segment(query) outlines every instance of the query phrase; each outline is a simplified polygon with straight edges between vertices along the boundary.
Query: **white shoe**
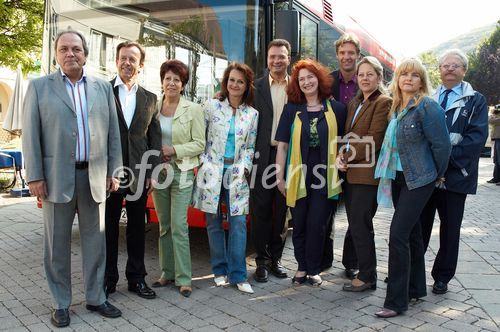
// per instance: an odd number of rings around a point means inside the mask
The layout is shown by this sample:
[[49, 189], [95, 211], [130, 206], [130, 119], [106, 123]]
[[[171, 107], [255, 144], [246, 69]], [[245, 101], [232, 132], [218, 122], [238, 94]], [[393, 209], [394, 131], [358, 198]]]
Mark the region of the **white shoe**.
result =
[[223, 276], [225, 275], [221, 276], [218, 276], [214, 277], [214, 281], [217, 287], [223, 286], [228, 284], [227, 276]]
[[251, 286], [248, 282], [244, 282], [240, 283], [237, 283], [238, 290], [240, 290], [242, 292], [250, 294], [253, 294], [254, 292]]

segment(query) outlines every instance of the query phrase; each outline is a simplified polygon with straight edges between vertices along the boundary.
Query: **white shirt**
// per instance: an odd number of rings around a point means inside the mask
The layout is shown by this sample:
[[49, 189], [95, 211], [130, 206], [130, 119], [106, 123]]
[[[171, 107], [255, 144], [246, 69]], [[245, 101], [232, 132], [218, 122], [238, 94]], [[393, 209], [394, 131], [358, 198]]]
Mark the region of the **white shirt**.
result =
[[62, 70], [61, 71], [68, 95], [73, 104], [77, 119], [77, 132], [76, 153], [75, 158], [76, 162], [82, 162], [89, 161], [89, 146], [90, 140], [88, 120], [87, 100], [86, 93], [86, 73], [84, 68], [82, 76], [74, 85]]
[[135, 112], [136, 104], [136, 95], [138, 88], [138, 86], [136, 82], [129, 91], [127, 87], [123, 82], [119, 76], [116, 76], [114, 87], [118, 86], [119, 98], [123, 115], [128, 128], [129, 128]]

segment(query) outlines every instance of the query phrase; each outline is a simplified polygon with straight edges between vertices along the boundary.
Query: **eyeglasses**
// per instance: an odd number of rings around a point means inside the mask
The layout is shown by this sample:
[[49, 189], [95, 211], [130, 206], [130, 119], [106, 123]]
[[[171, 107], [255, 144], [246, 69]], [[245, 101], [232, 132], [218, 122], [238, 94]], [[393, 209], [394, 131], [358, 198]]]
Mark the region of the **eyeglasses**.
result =
[[455, 64], [443, 64], [445, 65], [441, 65], [440, 67], [446, 70], [450, 70], [448, 69], [454, 70], [458, 68], [463, 67], [463, 65]]

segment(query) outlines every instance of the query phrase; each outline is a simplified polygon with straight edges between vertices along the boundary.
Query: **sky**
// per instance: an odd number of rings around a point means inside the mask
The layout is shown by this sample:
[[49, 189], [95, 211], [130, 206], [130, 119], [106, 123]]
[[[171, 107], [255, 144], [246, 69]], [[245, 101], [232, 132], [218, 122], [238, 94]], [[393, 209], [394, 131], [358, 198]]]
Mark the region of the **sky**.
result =
[[410, 56], [414, 56], [439, 44], [469, 31], [495, 22], [500, 19], [500, 1], [494, 0], [455, 1], [451, 0], [419, 0], [415, 1], [393, 0], [334, 0], [333, 6], [351, 16], [375, 37], [383, 46], [389, 52], [399, 59]]

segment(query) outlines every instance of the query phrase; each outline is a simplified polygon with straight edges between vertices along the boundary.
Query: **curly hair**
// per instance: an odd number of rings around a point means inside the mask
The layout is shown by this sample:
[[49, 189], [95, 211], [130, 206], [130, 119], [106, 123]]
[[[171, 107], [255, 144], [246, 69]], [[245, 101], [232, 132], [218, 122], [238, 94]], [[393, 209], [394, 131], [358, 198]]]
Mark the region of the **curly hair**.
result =
[[311, 59], [306, 59], [302, 60], [299, 60], [293, 67], [290, 81], [287, 90], [288, 102], [299, 104], [306, 102], [305, 96], [300, 88], [298, 79], [299, 73], [301, 69], [306, 69], [313, 73], [318, 78], [318, 97], [321, 99], [326, 99], [330, 97], [331, 93], [331, 89], [333, 82], [333, 77], [329, 73], [328, 69], [318, 62]]
[[223, 76], [221, 86], [221, 90], [219, 98], [220, 102], [229, 97], [229, 93], [227, 87], [230, 74], [232, 70], [237, 70], [242, 73], [245, 79], [247, 86], [246, 90], [243, 95], [241, 102], [246, 105], [253, 106], [253, 102], [255, 90], [254, 81], [254, 74], [251, 68], [245, 64], [235, 62], [231, 62], [225, 70]]

